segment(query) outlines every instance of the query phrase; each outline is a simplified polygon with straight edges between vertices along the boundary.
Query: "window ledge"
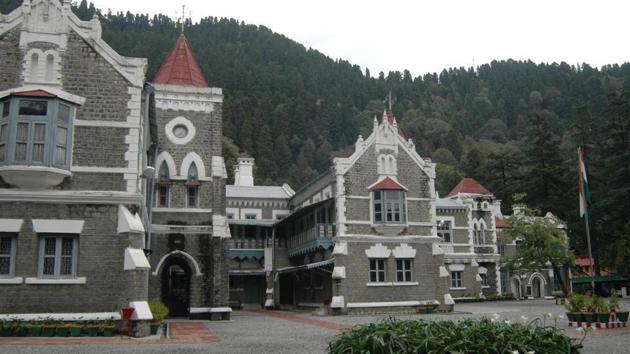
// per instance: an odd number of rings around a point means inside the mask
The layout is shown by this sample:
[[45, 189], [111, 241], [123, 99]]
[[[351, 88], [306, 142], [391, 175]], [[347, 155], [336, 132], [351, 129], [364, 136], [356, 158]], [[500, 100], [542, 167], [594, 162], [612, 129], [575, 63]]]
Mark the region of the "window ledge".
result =
[[394, 281], [393, 286], [415, 286], [419, 285], [419, 282], [395, 282]]
[[369, 282], [365, 284], [367, 285], [365, 286], [372, 287], [384, 287], [403, 286], [416, 286], [420, 284], [417, 282]]
[[56, 279], [52, 278], [37, 278], [34, 277], [30, 278], [25, 278], [25, 284], [33, 284], [48, 285], [81, 284], [86, 284], [86, 277], [80, 277], [67, 279], [61, 278]]
[[468, 288], [464, 287], [451, 287], [450, 290], [465, 290]]
[[23, 282], [23, 278], [21, 277], [13, 277], [11, 278], [0, 278], [0, 284], [6, 285], [9, 284], [22, 284]]
[[71, 172], [66, 170], [52, 167], [19, 165], [0, 166], [0, 175], [8, 184], [13, 185], [19, 188], [28, 189], [46, 189], [57, 185], [61, 183], [65, 177], [71, 176]]

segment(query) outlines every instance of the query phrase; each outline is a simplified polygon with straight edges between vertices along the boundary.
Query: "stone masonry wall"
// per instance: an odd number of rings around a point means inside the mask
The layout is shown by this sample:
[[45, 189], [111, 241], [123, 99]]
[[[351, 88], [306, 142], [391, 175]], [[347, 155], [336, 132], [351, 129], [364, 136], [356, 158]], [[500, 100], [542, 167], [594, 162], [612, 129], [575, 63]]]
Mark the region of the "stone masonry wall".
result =
[[78, 250], [77, 277], [87, 277], [86, 284], [60, 285], [38, 285], [34, 284], [4, 285], [0, 286], [0, 313], [84, 312], [115, 311], [132, 300], [145, 300], [147, 289], [147, 271], [123, 271], [124, 250], [130, 243], [130, 237], [137, 238], [137, 236], [121, 235], [117, 234], [118, 205], [52, 204], [16, 202], [0, 204], [0, 216], [7, 218], [20, 218], [24, 219], [21, 231], [17, 237], [16, 268], [16, 277], [38, 277], [38, 236], [33, 232], [32, 219], [64, 219], [85, 220], [83, 231], [78, 237]]
[[24, 53], [19, 49], [19, 37], [20, 31], [18, 27], [6, 33], [4, 36], [0, 37], [0, 56], [1, 60], [0, 71], [0, 91], [6, 90], [11, 88], [20, 86], [22, 81], [22, 66]]
[[108, 167], [127, 167], [127, 162], [124, 157], [128, 147], [125, 143], [125, 136], [129, 131], [125, 129], [106, 127], [97, 127], [75, 126], [74, 129], [73, 154], [73, 165], [85, 167], [89, 166]]

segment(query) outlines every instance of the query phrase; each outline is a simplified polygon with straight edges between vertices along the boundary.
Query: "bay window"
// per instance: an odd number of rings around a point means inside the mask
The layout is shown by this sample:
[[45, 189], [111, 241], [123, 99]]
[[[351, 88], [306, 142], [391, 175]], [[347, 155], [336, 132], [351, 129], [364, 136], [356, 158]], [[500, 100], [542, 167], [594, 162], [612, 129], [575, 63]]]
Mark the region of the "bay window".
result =
[[373, 193], [373, 217], [374, 223], [391, 224], [396, 224], [405, 223], [406, 218], [405, 203], [405, 198], [404, 191], [398, 190], [375, 190]]

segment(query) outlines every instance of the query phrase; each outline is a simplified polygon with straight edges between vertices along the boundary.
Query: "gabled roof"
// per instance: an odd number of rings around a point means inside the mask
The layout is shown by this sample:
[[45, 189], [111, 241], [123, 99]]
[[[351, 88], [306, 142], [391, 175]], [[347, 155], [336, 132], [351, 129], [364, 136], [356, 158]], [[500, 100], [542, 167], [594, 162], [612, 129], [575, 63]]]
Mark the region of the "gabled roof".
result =
[[209, 87], [200, 68], [195, 59], [189, 44], [184, 34], [181, 33], [171, 50], [167, 55], [153, 81], [156, 84], [167, 84], [184, 86], [205, 87]]
[[368, 189], [373, 190], [384, 190], [382, 189], [389, 190], [408, 190], [407, 188], [402, 185], [391, 178], [389, 177], [385, 177], [368, 187]]
[[460, 181], [458, 185], [453, 188], [447, 196], [447, 197], [451, 197], [461, 193], [464, 194], [470, 194], [489, 195], [493, 194], [489, 191], [478, 182], [472, 178], [465, 178]]
[[436, 209], [454, 209], [463, 210], [467, 209], [467, 206], [461, 203], [456, 200], [443, 198], [437, 198], [436, 201]]
[[[393, 124], [395, 120], [395, 118], [392, 112], [390, 111], [391, 112], [387, 112], [387, 119], [389, 124]], [[401, 126], [397, 126], [397, 130], [399, 135], [404, 139], [407, 140], [407, 139], [404, 133], [400, 127]]]
[[504, 219], [502, 218], [495, 217], [495, 224], [496, 228], [505, 229], [510, 227], [509, 223]]

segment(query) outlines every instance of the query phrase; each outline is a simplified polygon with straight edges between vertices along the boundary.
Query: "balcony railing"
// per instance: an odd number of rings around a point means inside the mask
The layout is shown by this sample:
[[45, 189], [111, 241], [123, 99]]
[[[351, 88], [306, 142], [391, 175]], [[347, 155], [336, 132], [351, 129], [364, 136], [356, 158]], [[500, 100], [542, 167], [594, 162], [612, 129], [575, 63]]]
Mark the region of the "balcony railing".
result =
[[289, 256], [292, 256], [306, 253], [311, 251], [320, 247], [327, 248], [333, 245], [332, 239], [335, 235], [336, 229], [334, 224], [316, 224], [315, 226], [298, 233], [289, 237], [288, 242]]

